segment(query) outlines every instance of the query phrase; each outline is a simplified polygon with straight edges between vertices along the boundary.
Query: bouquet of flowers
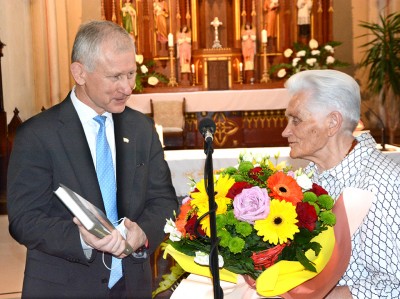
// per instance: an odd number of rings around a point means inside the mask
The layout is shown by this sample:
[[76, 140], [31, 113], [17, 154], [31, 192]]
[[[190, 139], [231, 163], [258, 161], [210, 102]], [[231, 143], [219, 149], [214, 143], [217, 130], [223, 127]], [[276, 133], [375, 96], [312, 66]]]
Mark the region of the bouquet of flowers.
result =
[[155, 61], [151, 60], [145, 63], [143, 55], [136, 55], [137, 72], [136, 77], [136, 83], [134, 91], [139, 92], [143, 92], [144, 87], [147, 85], [154, 86], [158, 84], [159, 82], [166, 83], [169, 81], [164, 75], [154, 71]]
[[342, 44], [340, 42], [332, 41], [322, 45], [319, 45], [317, 40], [311, 39], [308, 45], [305, 45], [301, 43], [295, 43], [293, 49], [289, 48], [285, 50], [283, 54], [285, 58], [289, 60], [289, 63], [283, 63], [273, 66], [270, 71], [271, 75], [275, 74], [279, 78], [289, 77], [298, 72], [306, 70], [319, 69], [325, 69], [337, 67], [342, 67], [348, 65], [334, 58], [334, 48]]
[[[219, 240], [218, 246], [221, 279], [234, 282], [237, 274], [248, 276], [258, 281], [267, 269], [282, 262], [290, 262], [290, 268], [294, 266], [310, 274], [307, 280], [324, 268], [315, 260], [325, 248], [324, 264], [329, 260], [334, 241], [333, 228], [337, 220], [332, 211], [334, 201], [321, 186], [312, 183], [310, 178], [300, 170], [293, 171], [283, 163], [276, 165], [267, 157], [256, 157], [241, 153], [238, 165], [217, 171], [214, 176], [215, 201], [217, 205], [216, 218], [217, 236]], [[170, 235], [166, 252], [171, 254], [186, 271], [198, 274], [207, 273], [200, 270], [207, 267], [211, 248], [208, 198], [203, 179], [197, 183], [193, 182], [192, 191], [183, 201], [179, 214], [176, 218], [167, 220], [164, 231]], [[193, 261], [181, 264], [180, 257], [190, 257]], [[260, 294], [265, 295], [281, 294], [281, 290], [276, 290], [277, 293]]]

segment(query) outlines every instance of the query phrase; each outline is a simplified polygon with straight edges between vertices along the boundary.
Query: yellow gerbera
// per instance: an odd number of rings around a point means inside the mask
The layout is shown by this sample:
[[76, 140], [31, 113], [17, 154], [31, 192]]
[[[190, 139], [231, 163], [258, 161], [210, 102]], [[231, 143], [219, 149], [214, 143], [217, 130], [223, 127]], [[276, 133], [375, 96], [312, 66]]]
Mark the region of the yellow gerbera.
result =
[[292, 239], [295, 233], [299, 232], [298, 226], [295, 224], [299, 221], [295, 218], [297, 217], [296, 208], [293, 204], [284, 200], [280, 201], [275, 199], [270, 202], [270, 212], [267, 218], [262, 220], [256, 220], [254, 226], [259, 236], [263, 236], [263, 240], [276, 245], [285, 243], [288, 239]]
[[[215, 201], [218, 207], [217, 208], [216, 214], [222, 214], [226, 213], [227, 209], [227, 205], [231, 203], [232, 200], [226, 196], [229, 190], [236, 181], [228, 175], [223, 176], [219, 176], [218, 180], [214, 177], [214, 194]], [[190, 195], [192, 199], [190, 202], [190, 204], [197, 209], [198, 218], [209, 211], [208, 198], [207, 192], [205, 188], [204, 179], [203, 179], [196, 184], [196, 188], [199, 192], [192, 192]], [[210, 234], [209, 227], [209, 218], [207, 215], [200, 223], [203, 229], [209, 237]]]

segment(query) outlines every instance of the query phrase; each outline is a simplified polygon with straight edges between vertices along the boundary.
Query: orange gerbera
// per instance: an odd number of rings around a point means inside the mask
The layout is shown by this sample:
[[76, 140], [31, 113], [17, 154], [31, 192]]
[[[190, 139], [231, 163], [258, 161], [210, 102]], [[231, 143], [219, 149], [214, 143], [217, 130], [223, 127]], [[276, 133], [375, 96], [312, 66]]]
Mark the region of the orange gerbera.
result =
[[177, 230], [181, 232], [183, 236], [186, 235], [185, 225], [186, 225], [188, 219], [188, 215], [192, 208], [190, 204], [190, 201], [187, 201], [185, 204], [181, 205], [179, 214], [176, 221], [176, 226]]
[[268, 188], [269, 186], [270, 192], [269, 196], [275, 199], [284, 200], [291, 203], [295, 205], [303, 199], [303, 195], [301, 187], [299, 186], [294, 178], [285, 174], [285, 173], [279, 171], [274, 174], [268, 178], [267, 183]]

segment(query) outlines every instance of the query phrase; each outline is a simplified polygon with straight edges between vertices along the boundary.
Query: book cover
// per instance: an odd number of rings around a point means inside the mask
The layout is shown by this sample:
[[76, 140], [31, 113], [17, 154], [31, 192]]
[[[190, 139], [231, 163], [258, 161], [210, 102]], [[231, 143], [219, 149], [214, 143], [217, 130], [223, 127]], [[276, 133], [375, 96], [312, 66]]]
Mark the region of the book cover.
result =
[[[115, 229], [114, 225], [113, 225], [102, 211], [84, 198], [61, 183], [59, 187], [54, 192], [75, 217], [79, 218], [78, 219], [87, 230], [99, 238], [102, 238], [112, 233], [110, 232]], [[132, 247], [126, 242], [125, 254], [130, 255], [133, 251]]]

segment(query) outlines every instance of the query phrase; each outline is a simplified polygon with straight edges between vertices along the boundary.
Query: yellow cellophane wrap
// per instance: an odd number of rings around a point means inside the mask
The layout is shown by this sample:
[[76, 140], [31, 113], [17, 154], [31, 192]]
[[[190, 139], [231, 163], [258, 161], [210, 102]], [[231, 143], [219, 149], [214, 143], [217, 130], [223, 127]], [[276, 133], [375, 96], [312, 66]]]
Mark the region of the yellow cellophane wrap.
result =
[[298, 261], [280, 261], [267, 269], [260, 275], [256, 281], [256, 289], [259, 294], [265, 296], [274, 296], [282, 294], [310, 279], [316, 276], [326, 265], [331, 257], [335, 242], [334, 230], [331, 226], [325, 231], [321, 233], [312, 240], [321, 244], [322, 248], [317, 258], [312, 250], [307, 251], [306, 255], [309, 260], [314, 263], [317, 272], [313, 272], [306, 270]]
[[[298, 261], [280, 261], [267, 269], [259, 276], [256, 282], [256, 289], [259, 294], [267, 297], [276, 296], [284, 293], [314, 277], [326, 266], [333, 252], [335, 241], [334, 229], [330, 227], [312, 240], [321, 244], [322, 248], [318, 256], [315, 256], [314, 252], [310, 249], [306, 254], [307, 258], [314, 263], [317, 272], [313, 272], [306, 270]], [[164, 258], [169, 254], [173, 257], [176, 262], [187, 272], [204, 276], [211, 277], [211, 273], [208, 266], [202, 266], [195, 263], [193, 256], [188, 256], [176, 250], [169, 244], [164, 251]], [[237, 274], [221, 268], [220, 273], [220, 279], [229, 282], [237, 283]]]

